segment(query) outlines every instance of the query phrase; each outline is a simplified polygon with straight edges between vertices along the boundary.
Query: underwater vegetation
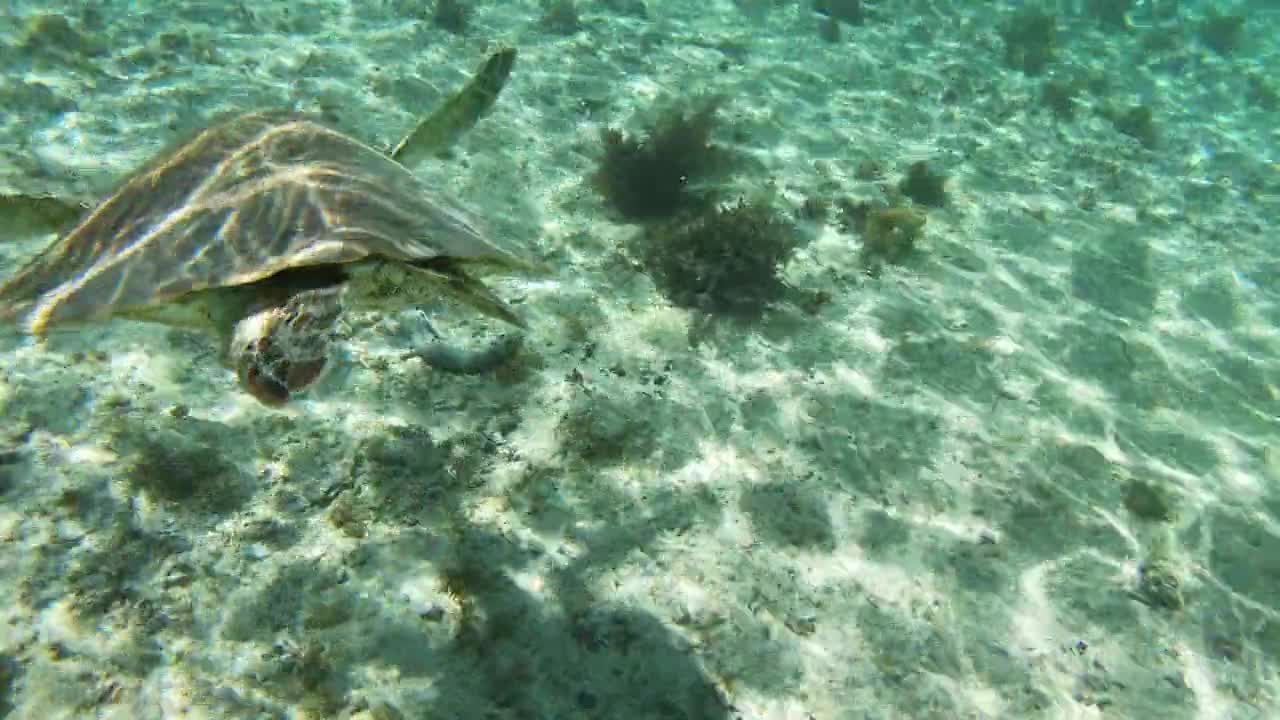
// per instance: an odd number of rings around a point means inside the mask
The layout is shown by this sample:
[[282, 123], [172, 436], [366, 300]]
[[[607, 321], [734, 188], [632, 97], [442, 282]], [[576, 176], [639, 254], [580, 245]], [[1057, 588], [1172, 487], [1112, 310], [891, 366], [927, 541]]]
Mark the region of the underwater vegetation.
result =
[[630, 240], [630, 254], [653, 280], [658, 291], [674, 305], [715, 317], [751, 320], [759, 318], [769, 306], [784, 298], [789, 288], [780, 276], [782, 268], [800, 242], [798, 229], [768, 202], [739, 199], [735, 204], [718, 204], [717, 197], [735, 157], [730, 150], [711, 141], [722, 99], [714, 97], [678, 103], [662, 112], [642, 132], [632, 135], [610, 126], [602, 132], [603, 151], [588, 180], [619, 218], [644, 225]]
[[1085, 12], [1096, 19], [1098, 23], [1104, 30], [1113, 31], [1127, 31], [1132, 29], [1128, 17], [1128, 13], [1134, 6], [1133, 0], [1087, 0], [1085, 4]]
[[74, 27], [64, 15], [53, 13], [43, 13], [32, 16], [27, 20], [19, 47], [34, 54], [49, 53], [96, 55], [103, 54], [107, 49], [106, 44], [92, 35], [84, 33]]
[[455, 34], [461, 34], [465, 32], [470, 21], [471, 8], [459, 0], [437, 0], [432, 17], [432, 23], [436, 26]]
[[644, 221], [669, 217], [681, 211], [706, 206], [714, 197], [698, 184], [727, 167], [728, 152], [712, 142], [711, 137], [720, 101], [717, 97], [704, 100], [695, 108], [672, 108], [662, 115], [641, 134], [631, 135], [610, 126], [602, 132], [603, 150], [590, 182], [619, 216], [630, 221]]
[[813, 0], [813, 7], [814, 11], [833, 20], [855, 25], [863, 25], [866, 19], [865, 9], [861, 0]]
[[842, 31], [840, 26], [840, 22], [833, 17], [828, 16], [819, 20], [818, 29], [820, 39], [832, 44], [837, 43], [842, 39]]
[[842, 24], [848, 24], [854, 26], [864, 25], [866, 21], [866, 11], [861, 0], [813, 0], [813, 10], [821, 16], [818, 26], [819, 38], [831, 43], [840, 42], [842, 35]]
[[748, 320], [756, 319], [773, 303], [783, 299], [788, 289], [780, 274], [783, 266], [799, 243], [799, 236], [794, 226], [765, 203], [740, 200], [735, 204], [714, 208], [681, 220], [651, 225], [633, 239], [634, 252], [663, 295], [678, 306], [717, 316]]
[[861, 259], [864, 266], [873, 269], [882, 262], [899, 263], [906, 259], [914, 250], [918, 241], [922, 237], [927, 220], [925, 212], [916, 208], [899, 205], [877, 206], [869, 202], [854, 202], [846, 198], [838, 201], [841, 218], [841, 230], [856, 233], [862, 237]]
[[[1086, 94], [1096, 96], [1105, 94], [1109, 83], [1104, 75], [1087, 73], [1079, 74], [1062, 73], [1057, 77], [1045, 79], [1041, 85], [1039, 103], [1060, 120], [1068, 121], [1074, 119], [1082, 104], [1079, 97]], [[1115, 103], [1101, 102], [1094, 106], [1094, 112], [1111, 123], [1118, 132], [1133, 138], [1145, 148], [1152, 149], [1157, 145], [1159, 139], [1152, 108], [1148, 105], [1140, 103], [1130, 105]], [[921, 202], [920, 198], [913, 197], [917, 202]], [[1251, 97], [1246, 90], [1246, 98]]]
[[1245, 17], [1241, 15], [1223, 15], [1211, 8], [1197, 26], [1196, 31], [1199, 41], [1220, 55], [1228, 55], [1237, 49], [1242, 38], [1245, 21]]
[[638, 460], [647, 457], [662, 445], [654, 419], [659, 409], [659, 400], [650, 395], [623, 398], [592, 394], [584, 396], [562, 415], [557, 426], [557, 434], [564, 438], [565, 444], [574, 447], [578, 456], [592, 463], [611, 464], [629, 460]]
[[1109, 110], [1104, 113], [1118, 131], [1135, 139], [1145, 148], [1153, 148], [1157, 142], [1157, 135], [1150, 106], [1142, 105], [1135, 105], [1123, 110]]
[[540, 23], [543, 28], [549, 32], [565, 36], [572, 35], [580, 31], [582, 27], [576, 3], [572, 0], [551, 0], [544, 8]]
[[862, 229], [864, 261], [882, 260], [893, 263], [900, 262], [914, 250], [916, 243], [923, 233], [927, 220], [926, 214], [918, 209], [900, 206], [874, 209], [868, 212]]
[[1246, 91], [1246, 98], [1248, 102], [1264, 110], [1275, 110], [1280, 108], [1280, 91], [1261, 73], [1251, 72], [1246, 77], [1247, 86]]
[[1143, 520], [1155, 522], [1167, 522], [1172, 520], [1175, 514], [1172, 500], [1168, 491], [1161, 486], [1140, 480], [1132, 479], [1128, 483], [1123, 501], [1124, 507], [1134, 516]]
[[947, 205], [949, 200], [945, 187], [947, 176], [931, 171], [926, 161], [919, 161], [911, 164], [906, 177], [899, 183], [899, 190], [917, 204], [935, 207], [942, 207]]
[[1056, 40], [1056, 17], [1036, 9], [1027, 9], [1018, 12], [998, 30], [1005, 44], [1005, 62], [1012, 69], [1019, 70], [1028, 75], [1040, 75], [1054, 56]]
[[837, 227], [841, 232], [855, 234], [861, 237], [860, 259], [864, 269], [874, 275], [884, 263], [896, 264], [905, 261], [915, 250], [925, 231], [928, 207], [941, 208], [950, 205], [950, 197], [946, 189], [948, 176], [931, 169], [927, 161], [922, 160], [911, 163], [902, 179], [893, 185], [886, 182], [888, 171], [880, 160], [865, 158], [855, 167], [854, 176], [859, 180], [876, 183], [885, 194], [884, 200], [856, 200], [847, 196], [835, 199], [835, 206], [838, 212]]
[[1059, 119], [1069, 120], [1074, 117], [1076, 106], [1076, 101], [1081, 89], [1079, 83], [1059, 80], [1049, 80], [1042, 85], [1040, 99], [1043, 106], [1047, 108]]
[[164, 427], [149, 427], [126, 416], [109, 434], [110, 447], [122, 458], [122, 476], [134, 492], [156, 502], [164, 503], [190, 511], [218, 514], [234, 511], [247, 501], [251, 492], [245, 484], [238, 468], [224, 457], [209, 426], [200, 421], [178, 416]]
[[107, 42], [80, 23], [74, 23], [61, 13], [40, 13], [27, 18], [18, 32], [16, 47], [25, 59], [38, 68], [47, 66], [76, 68], [81, 70], [92, 71], [97, 58], [106, 54], [109, 49]]

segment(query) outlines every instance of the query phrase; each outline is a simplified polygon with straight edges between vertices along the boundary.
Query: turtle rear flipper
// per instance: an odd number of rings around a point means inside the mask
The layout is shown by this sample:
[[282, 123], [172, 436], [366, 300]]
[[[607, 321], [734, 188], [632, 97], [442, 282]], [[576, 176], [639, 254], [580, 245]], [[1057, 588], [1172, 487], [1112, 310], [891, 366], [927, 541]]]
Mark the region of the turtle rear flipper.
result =
[[516, 57], [515, 48], [504, 48], [492, 54], [470, 82], [419, 123], [391, 152], [390, 157], [406, 167], [411, 167], [430, 157], [439, 155], [448, 149], [492, 107], [509, 76]]
[[467, 273], [459, 264], [452, 262], [442, 262], [437, 259], [424, 263], [414, 263], [410, 265], [412, 269], [427, 275], [434, 284], [448, 293], [456, 300], [488, 316], [501, 320], [521, 329], [527, 329], [526, 323], [511, 308], [480, 280]]
[[63, 233], [73, 226], [87, 210], [87, 205], [83, 203], [64, 199], [51, 195], [37, 195], [21, 193], [0, 193], [0, 217], [3, 221], [5, 230], [2, 240], [19, 239], [41, 234]]
[[[21, 241], [35, 237], [54, 234], [61, 235], [71, 228], [81, 216], [87, 212], [87, 205], [79, 202], [67, 200], [51, 195], [40, 195], [21, 193], [0, 193], [0, 242]], [[31, 305], [27, 288], [7, 282], [0, 294], [0, 324], [9, 325], [16, 324]], [[0, 336], [11, 334], [0, 331]]]

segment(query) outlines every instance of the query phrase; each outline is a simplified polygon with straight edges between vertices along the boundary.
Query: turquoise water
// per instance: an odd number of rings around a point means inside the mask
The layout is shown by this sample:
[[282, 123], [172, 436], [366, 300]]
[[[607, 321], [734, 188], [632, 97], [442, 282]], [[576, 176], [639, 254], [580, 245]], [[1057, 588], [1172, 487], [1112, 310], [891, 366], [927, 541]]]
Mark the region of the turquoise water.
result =
[[[817, 718], [1272, 718], [1280, 714], [1280, 270], [1271, 247], [1280, 210], [1280, 14], [1266, 2], [1013, 2], [738, 0], [166, 2], [10, 2], [0, 13], [0, 318], [0, 696], [3, 718]], [[245, 112], [290, 110], [292, 120], [247, 123]], [[485, 62], [515, 49], [505, 83]]]

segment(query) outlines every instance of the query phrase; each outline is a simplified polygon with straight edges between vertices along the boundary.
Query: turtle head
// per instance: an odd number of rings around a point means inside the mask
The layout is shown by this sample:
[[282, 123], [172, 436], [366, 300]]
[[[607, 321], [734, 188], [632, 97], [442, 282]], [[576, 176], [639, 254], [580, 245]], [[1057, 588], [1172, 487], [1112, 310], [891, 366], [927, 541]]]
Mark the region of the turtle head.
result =
[[228, 361], [235, 371], [242, 387], [257, 400], [270, 407], [281, 407], [295, 394], [307, 389], [320, 379], [327, 364], [331, 341], [331, 330], [340, 310], [335, 291], [327, 289], [297, 293], [281, 305], [274, 305], [256, 310], [236, 323], [229, 341]]

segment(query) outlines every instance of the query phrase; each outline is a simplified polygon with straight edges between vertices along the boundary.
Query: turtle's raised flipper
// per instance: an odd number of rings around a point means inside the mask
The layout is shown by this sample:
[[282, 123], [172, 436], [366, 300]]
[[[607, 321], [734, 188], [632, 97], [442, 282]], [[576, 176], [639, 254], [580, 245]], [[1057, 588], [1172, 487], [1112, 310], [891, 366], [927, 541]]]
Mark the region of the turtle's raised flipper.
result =
[[466, 86], [453, 95], [436, 110], [421, 121], [391, 152], [391, 158], [410, 168], [424, 160], [442, 153], [449, 148], [492, 107], [509, 76], [516, 57], [516, 49], [504, 48], [494, 53]]

